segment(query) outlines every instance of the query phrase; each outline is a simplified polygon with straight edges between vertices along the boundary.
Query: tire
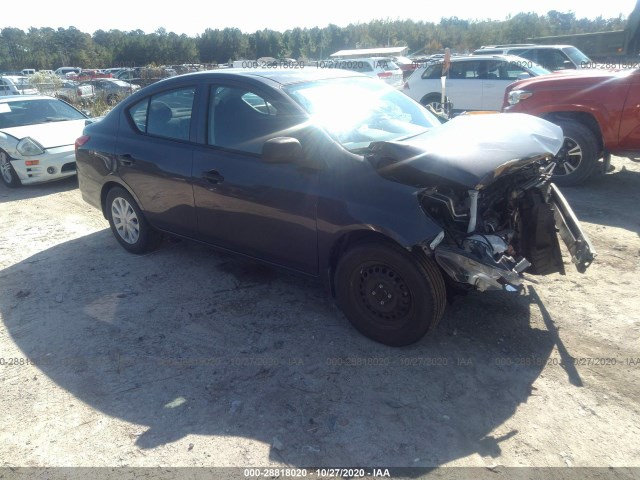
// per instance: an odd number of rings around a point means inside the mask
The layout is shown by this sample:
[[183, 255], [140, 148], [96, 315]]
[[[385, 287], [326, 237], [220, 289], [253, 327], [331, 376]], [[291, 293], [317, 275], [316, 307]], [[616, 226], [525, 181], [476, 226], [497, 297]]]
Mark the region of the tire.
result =
[[[442, 98], [441, 94], [432, 93], [426, 95], [422, 98], [420, 102], [423, 106], [428, 107], [426, 106], [431, 105], [434, 110], [437, 110], [442, 107], [442, 101], [441, 103]], [[448, 97], [445, 97], [445, 102], [449, 101]]]
[[423, 255], [413, 255], [394, 245], [379, 243], [364, 243], [349, 249], [341, 258], [335, 271], [336, 300], [338, 306], [356, 329], [366, 336], [378, 342], [391, 346], [403, 346], [417, 342], [429, 331], [435, 328], [442, 316], [446, 301], [446, 289], [442, 275], [433, 261]]
[[21, 186], [22, 184], [15, 170], [11, 164], [9, 160], [10, 157], [4, 151], [0, 150], [0, 177], [5, 185], [8, 187], [13, 188]]
[[119, 101], [119, 99], [117, 95], [113, 94], [106, 96], [106, 101], [107, 105], [111, 106], [115, 106]]
[[131, 253], [140, 254], [150, 252], [158, 246], [160, 238], [160, 234], [148, 224], [141, 210], [131, 195], [125, 189], [118, 187], [114, 187], [108, 193], [106, 200], [106, 209], [107, 215], [112, 232], [116, 239], [124, 249]]
[[557, 163], [553, 173], [552, 181], [561, 186], [574, 186], [580, 184], [593, 174], [597, 166], [599, 149], [596, 138], [592, 131], [584, 125], [572, 120], [554, 120], [554, 122], [563, 129], [564, 141], [561, 149], [555, 157]]

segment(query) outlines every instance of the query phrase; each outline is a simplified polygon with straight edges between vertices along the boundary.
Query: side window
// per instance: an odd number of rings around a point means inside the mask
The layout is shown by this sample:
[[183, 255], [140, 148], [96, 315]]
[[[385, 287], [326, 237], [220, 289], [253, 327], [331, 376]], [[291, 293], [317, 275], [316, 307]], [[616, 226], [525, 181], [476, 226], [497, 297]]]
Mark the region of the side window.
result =
[[481, 64], [485, 62], [471, 61], [459, 61], [457, 62], [452, 62], [450, 68], [449, 78], [454, 79], [472, 79], [477, 77], [476, 69], [478, 68], [478, 64]]
[[137, 103], [129, 109], [129, 115], [136, 127], [138, 131], [142, 133], [146, 133], [147, 115], [148, 110], [149, 98], [147, 98]]
[[[507, 80], [514, 81], [519, 79], [519, 75], [525, 74], [529, 75], [527, 71], [523, 67], [519, 65], [517, 61], [509, 61], [507, 62], [501, 62], [499, 70], [499, 78], [502, 80]], [[527, 62], [523, 59], [523, 63]]]
[[508, 53], [531, 61], [535, 63], [540, 63], [538, 57], [539, 50], [535, 49], [528, 49], [524, 50], [517, 50], [509, 51]]
[[570, 69], [575, 68], [571, 62], [568, 62], [568, 58], [561, 51], [553, 49], [541, 49], [539, 53], [539, 62], [543, 67], [553, 71], [555, 70]]
[[286, 129], [292, 126], [292, 118], [262, 95], [242, 88], [215, 86], [211, 88], [208, 118], [208, 133], [207, 144], [214, 146], [223, 147], [255, 154], [260, 154], [265, 141], [276, 136], [287, 136]]
[[421, 78], [426, 79], [439, 79], [442, 75], [442, 71], [443, 65], [441, 62], [437, 62], [430, 65], [426, 67], [424, 72], [422, 74]]
[[164, 92], [141, 101], [129, 109], [129, 114], [138, 130], [144, 133], [179, 140], [188, 140], [189, 138], [195, 88], [191, 87]]

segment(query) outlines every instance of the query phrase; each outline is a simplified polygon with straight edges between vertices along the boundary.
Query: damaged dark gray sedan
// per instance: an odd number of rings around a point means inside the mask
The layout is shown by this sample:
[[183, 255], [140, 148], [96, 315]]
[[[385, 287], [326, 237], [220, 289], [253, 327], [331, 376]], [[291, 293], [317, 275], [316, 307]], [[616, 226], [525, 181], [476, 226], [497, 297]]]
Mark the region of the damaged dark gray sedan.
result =
[[144, 253], [157, 246], [161, 233], [168, 233], [325, 280], [339, 307], [358, 330], [375, 340], [395, 347], [416, 342], [437, 325], [445, 309], [447, 289], [520, 290], [524, 274], [543, 275], [564, 271], [559, 239], [563, 240], [578, 271], [584, 272], [596, 254], [566, 200], [550, 181], [553, 156], [562, 146], [563, 136], [560, 128], [539, 118], [522, 114], [463, 116], [442, 124], [420, 105], [384, 83], [355, 73], [313, 68], [293, 70], [252, 69], [202, 72], [174, 77], [148, 86], [119, 104], [99, 122], [88, 126], [75, 144], [79, 184], [84, 199], [104, 212], [117, 241], [131, 253]]

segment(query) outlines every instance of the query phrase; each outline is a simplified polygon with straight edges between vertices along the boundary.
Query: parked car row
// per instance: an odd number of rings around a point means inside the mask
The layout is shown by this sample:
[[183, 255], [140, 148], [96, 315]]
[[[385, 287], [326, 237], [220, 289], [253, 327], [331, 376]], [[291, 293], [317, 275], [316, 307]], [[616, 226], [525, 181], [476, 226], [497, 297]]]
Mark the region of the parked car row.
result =
[[425, 106], [429, 105], [436, 106], [442, 101], [442, 76], [446, 77], [445, 90], [446, 96], [451, 99], [454, 111], [485, 110], [499, 111], [501, 109], [505, 90], [508, 85], [519, 79], [549, 74], [549, 71], [532, 62], [513, 55], [478, 55], [451, 57], [449, 69], [445, 71], [445, 65], [443, 61], [425, 62], [412, 74], [404, 84], [404, 93]]
[[112, 78], [101, 78], [83, 82], [78, 85], [81, 87], [89, 87], [93, 89], [95, 97], [104, 101], [109, 105], [114, 105], [124, 98], [140, 89], [139, 85], [133, 83], [129, 83], [125, 81]]
[[67, 79], [52, 81], [47, 81], [33, 85], [26, 76], [0, 76], [0, 95], [33, 95], [46, 94], [76, 105], [87, 105], [99, 99], [112, 106], [122, 99], [141, 88], [139, 85], [114, 78], [98, 78], [79, 82]]
[[[640, 94], [640, 69], [612, 70], [596, 69], [593, 62], [575, 47], [565, 45], [547, 46], [526, 44], [522, 45], [497, 45], [476, 50], [473, 55], [452, 57], [448, 71], [442, 59], [429, 60], [420, 66], [404, 85], [404, 93], [426, 106], [436, 109], [442, 109], [443, 95], [441, 77], [445, 77], [445, 105], [450, 108], [453, 115], [469, 111], [515, 112], [536, 115], [551, 121], [563, 129], [564, 144], [555, 157], [554, 182], [564, 186], [580, 185], [595, 173], [609, 171], [611, 154], [633, 158], [640, 156], [640, 127], [635, 112]], [[550, 67], [554, 72], [537, 65], [536, 60]], [[519, 54], [517, 58], [504, 53]]]

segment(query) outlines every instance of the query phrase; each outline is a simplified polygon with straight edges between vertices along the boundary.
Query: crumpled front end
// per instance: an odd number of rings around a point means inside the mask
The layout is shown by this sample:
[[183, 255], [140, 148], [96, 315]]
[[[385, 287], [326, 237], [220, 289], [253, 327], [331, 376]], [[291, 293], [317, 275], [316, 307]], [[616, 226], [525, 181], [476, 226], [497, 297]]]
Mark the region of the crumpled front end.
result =
[[532, 177], [527, 181], [521, 178], [506, 178], [485, 190], [472, 190], [454, 193], [452, 188], [447, 192], [429, 190], [422, 192], [421, 201], [425, 211], [443, 226], [443, 234], [439, 243], [431, 242], [430, 249], [438, 264], [453, 282], [472, 287], [481, 291], [490, 290], [519, 291], [523, 282], [525, 273], [540, 275], [566, 273], [558, 236], [559, 232], [578, 270], [583, 273], [595, 258], [595, 251], [570, 207], [556, 186], [548, 181], [548, 174], [535, 175], [531, 172]]
[[419, 189], [418, 198], [425, 213], [442, 228], [441, 234], [420, 246], [436, 259], [437, 263], [453, 282], [483, 290], [519, 290], [525, 273], [544, 275], [555, 273], [565, 274], [558, 233], [565, 243], [578, 270], [583, 273], [595, 257], [595, 252], [574, 213], [558, 189], [550, 182], [553, 168], [553, 158], [563, 144], [563, 133], [559, 127], [543, 119], [523, 114], [516, 115], [496, 114], [454, 119], [441, 127], [409, 139], [373, 144], [368, 158], [380, 175], [390, 180], [414, 186]]

